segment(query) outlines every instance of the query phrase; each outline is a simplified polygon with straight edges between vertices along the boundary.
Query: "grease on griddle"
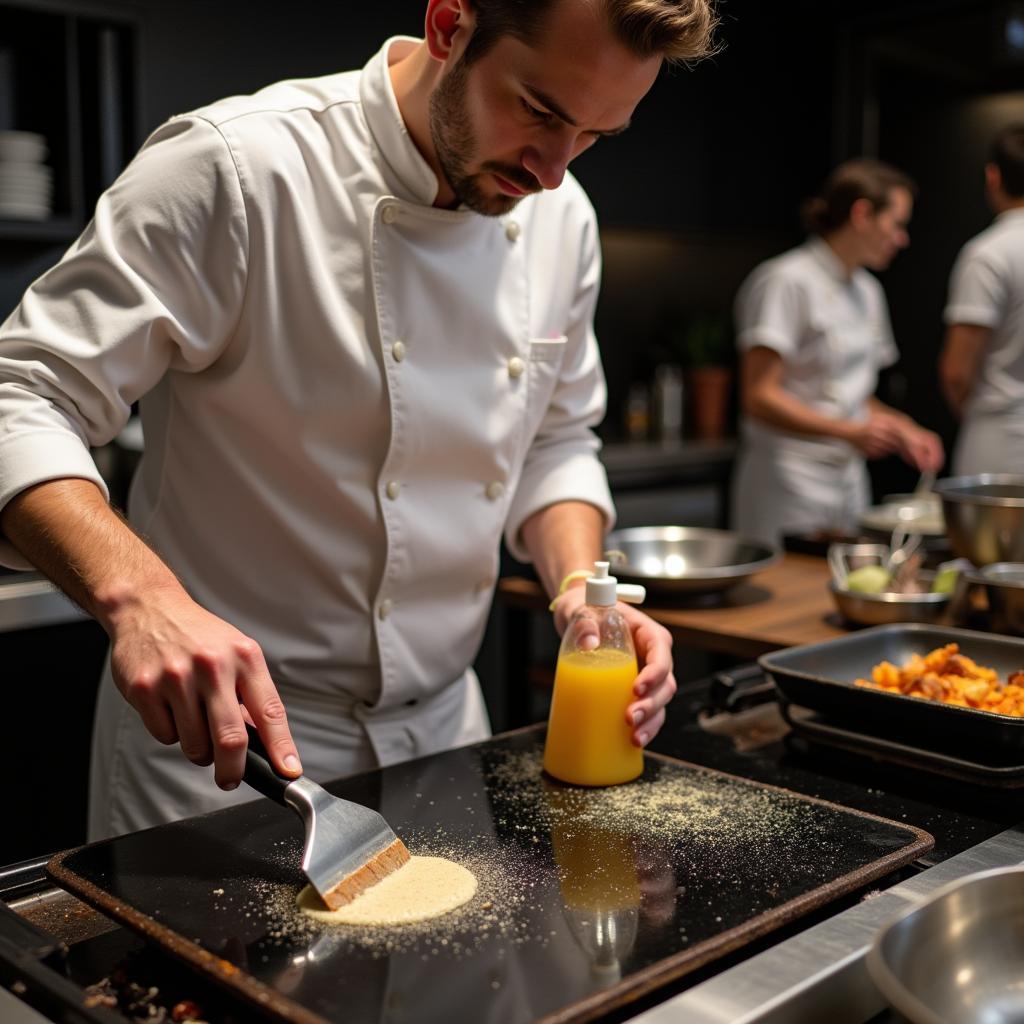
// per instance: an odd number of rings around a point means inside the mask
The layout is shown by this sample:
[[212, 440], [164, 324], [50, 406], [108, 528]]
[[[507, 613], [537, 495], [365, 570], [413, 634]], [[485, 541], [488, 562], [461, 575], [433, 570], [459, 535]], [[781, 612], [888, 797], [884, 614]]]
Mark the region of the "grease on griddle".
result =
[[[633, 899], [639, 875], [661, 872], [675, 878], [670, 896], [681, 900], [687, 876], [729, 889], [744, 884], [744, 866], [770, 852], [775, 863], [763, 869], [764, 893], [751, 893], [752, 911], [761, 895], [770, 900], [778, 886], [788, 882], [786, 859], [779, 860], [779, 837], [791, 832], [803, 846], [821, 839], [814, 860], [820, 867], [835, 855], [816, 819], [816, 805], [783, 792], [689, 766], [651, 762], [643, 778], [620, 786], [593, 789], [552, 784], [542, 773], [540, 748], [517, 751], [491, 750], [481, 768], [490, 813], [474, 818], [473, 800], [454, 793], [453, 800], [463, 805], [466, 823], [487, 817], [494, 825], [486, 831], [451, 833], [441, 826], [402, 829], [402, 837], [413, 854], [450, 858], [475, 874], [480, 885], [473, 900], [445, 917], [399, 926], [375, 927], [325, 926], [301, 914], [294, 905], [299, 886], [259, 882], [246, 895], [245, 913], [266, 922], [265, 959], [274, 957], [273, 947], [359, 950], [374, 957], [413, 952], [423, 958], [468, 956], [497, 940], [502, 945], [545, 945], [551, 938], [551, 900], [599, 900], [618, 905]], [[613, 852], [633, 848], [637, 862], [626, 871], [608, 858], [584, 866], [600, 875], [600, 885], [581, 888], [579, 878], [584, 867], [575, 852], [598, 843]], [[277, 852], [283, 866], [293, 866], [301, 852], [297, 842], [282, 841]], [[424, 817], [435, 803], [430, 794], [414, 794]]]

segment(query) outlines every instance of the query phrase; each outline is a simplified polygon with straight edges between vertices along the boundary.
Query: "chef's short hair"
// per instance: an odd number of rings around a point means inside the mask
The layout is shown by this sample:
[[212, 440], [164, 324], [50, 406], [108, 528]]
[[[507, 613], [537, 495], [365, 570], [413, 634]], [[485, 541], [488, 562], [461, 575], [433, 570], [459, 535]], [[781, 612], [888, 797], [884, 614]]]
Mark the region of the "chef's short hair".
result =
[[1010, 196], [1015, 198], [1024, 197], [1024, 123], [1014, 123], [1001, 130], [994, 139], [990, 148], [989, 160], [1000, 170], [1002, 188]]
[[[661, 55], [671, 63], [685, 63], [697, 61], [718, 51], [713, 36], [717, 21], [712, 0], [596, 0], [603, 10], [617, 39], [640, 59]], [[482, 57], [504, 36], [513, 36], [533, 46], [542, 36], [545, 17], [560, 0], [470, 0], [476, 16], [476, 26], [463, 58], [468, 64]]]
[[849, 220], [852, 207], [859, 199], [867, 199], [876, 212], [891, 204], [893, 188], [902, 188], [914, 196], [918, 193], [916, 184], [908, 175], [893, 166], [871, 158], [854, 158], [843, 163], [833, 170], [823, 184], [819, 194], [805, 203], [802, 213], [805, 226], [812, 232], [823, 235], [839, 229]]

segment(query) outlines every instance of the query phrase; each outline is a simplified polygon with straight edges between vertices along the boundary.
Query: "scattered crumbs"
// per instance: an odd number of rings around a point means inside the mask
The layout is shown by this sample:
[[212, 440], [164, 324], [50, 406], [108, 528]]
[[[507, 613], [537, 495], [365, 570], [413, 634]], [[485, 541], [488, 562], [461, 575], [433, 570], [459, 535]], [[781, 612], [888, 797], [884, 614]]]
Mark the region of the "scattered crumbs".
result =
[[224, 895], [225, 891], [223, 887], [219, 887], [212, 890], [213, 895], [219, 896]]
[[300, 912], [295, 899], [305, 880], [294, 877], [302, 852], [299, 837], [278, 843], [271, 858], [283, 869], [263, 879], [254, 879], [230, 898], [261, 935], [253, 951], [263, 963], [293, 965], [346, 953], [376, 959], [405, 954], [423, 960], [457, 960], [487, 952], [500, 958], [516, 946], [546, 947], [568, 930], [579, 943], [608, 911], [625, 915], [663, 911], [678, 947], [707, 937], [699, 922], [734, 923], [790, 899], [796, 872], [804, 872], [810, 889], [831, 877], [831, 867], [845, 865], [828, 813], [803, 798], [703, 769], [653, 761], [640, 780], [602, 790], [553, 784], [542, 772], [540, 747], [521, 750], [490, 749], [479, 767], [487, 792], [476, 794], [491, 812], [479, 816], [487, 827], [479, 830], [464, 809], [457, 831], [434, 819], [399, 831], [413, 854], [446, 858], [464, 866], [477, 877], [477, 893], [467, 904], [441, 917], [394, 926], [325, 925]]
[[301, 886], [255, 880], [250, 901], [251, 912], [262, 917], [268, 926], [263, 946], [285, 950], [303, 947], [314, 960], [346, 949], [376, 958], [415, 953], [425, 960], [435, 957], [462, 959], [497, 941], [511, 946], [538, 942], [534, 917], [543, 918], [544, 906], [532, 905], [525, 891], [524, 878], [531, 872], [551, 870], [531, 863], [528, 858], [499, 844], [493, 835], [461, 836], [457, 840], [445, 841], [439, 829], [430, 828], [422, 830], [403, 829], [402, 838], [415, 855], [441, 857], [460, 863], [477, 877], [477, 893], [468, 903], [443, 916], [391, 926], [324, 925], [302, 913], [294, 903]]

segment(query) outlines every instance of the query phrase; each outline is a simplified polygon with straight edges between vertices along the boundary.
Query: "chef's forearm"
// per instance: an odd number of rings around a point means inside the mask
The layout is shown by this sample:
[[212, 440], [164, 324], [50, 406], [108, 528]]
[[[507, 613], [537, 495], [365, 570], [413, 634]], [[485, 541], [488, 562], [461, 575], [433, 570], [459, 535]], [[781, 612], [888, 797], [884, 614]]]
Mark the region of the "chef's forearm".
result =
[[853, 422], [824, 415], [803, 403], [779, 387], [763, 388], [752, 394], [744, 401], [744, 411], [750, 417], [791, 433], [838, 438], [848, 441], [855, 426]]
[[533, 514], [522, 524], [521, 537], [533, 561], [535, 568], [548, 595], [554, 597], [562, 580], [568, 574], [577, 570], [592, 568], [593, 562], [601, 557], [606, 523], [603, 514], [597, 507], [584, 502], [568, 501], [551, 505]]
[[982, 360], [991, 332], [990, 328], [964, 324], [953, 324], [948, 328], [939, 362], [939, 375], [941, 390], [952, 412], [959, 417], [977, 378]]
[[142, 598], [145, 593], [163, 589], [183, 593], [181, 585], [163, 561], [143, 542], [111, 507], [97, 486], [84, 479], [59, 479], [32, 486], [11, 499], [0, 513], [0, 529], [11, 543], [66, 594], [109, 629], [121, 609]]

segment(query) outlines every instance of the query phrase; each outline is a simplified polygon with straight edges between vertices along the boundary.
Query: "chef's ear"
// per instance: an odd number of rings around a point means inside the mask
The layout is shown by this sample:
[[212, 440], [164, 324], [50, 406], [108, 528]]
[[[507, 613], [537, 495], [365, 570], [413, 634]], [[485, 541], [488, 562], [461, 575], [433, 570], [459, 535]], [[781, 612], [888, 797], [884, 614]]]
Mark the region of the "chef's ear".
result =
[[855, 229], [860, 230], [870, 225], [875, 216], [876, 212], [875, 208], [871, 201], [865, 197], [858, 198], [851, 206], [849, 217], [850, 222]]
[[985, 164], [985, 181], [987, 190], [991, 194], [998, 193], [1002, 188], [1002, 176], [998, 165], [991, 163]]
[[431, 56], [442, 63], [461, 56], [475, 26], [475, 15], [468, 0], [428, 0], [425, 22], [425, 39]]

